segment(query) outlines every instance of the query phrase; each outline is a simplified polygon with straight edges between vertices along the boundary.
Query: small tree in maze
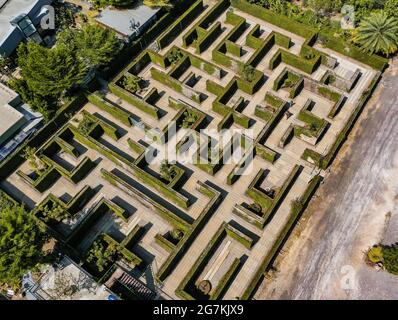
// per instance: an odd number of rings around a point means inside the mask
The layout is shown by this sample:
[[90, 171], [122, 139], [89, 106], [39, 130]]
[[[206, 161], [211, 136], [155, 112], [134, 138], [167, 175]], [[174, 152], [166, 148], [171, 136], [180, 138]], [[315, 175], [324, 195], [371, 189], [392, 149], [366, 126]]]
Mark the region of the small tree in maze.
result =
[[42, 211], [43, 218], [46, 222], [51, 221], [53, 221], [60, 222], [68, 217], [68, 213], [67, 212], [61, 205], [55, 203], [51, 206], [47, 205], [43, 207], [41, 213]]
[[23, 158], [28, 161], [28, 163], [32, 170], [34, 170], [35, 173], [39, 174], [43, 171], [45, 166], [43, 162], [37, 157], [36, 152], [36, 148], [32, 148], [28, 146], [24, 149], [23, 156]]
[[142, 78], [139, 77], [134, 75], [125, 75], [122, 80], [121, 86], [122, 84], [123, 88], [133, 93], [139, 92], [142, 88]]
[[199, 117], [197, 113], [192, 110], [188, 109], [186, 110], [185, 110], [183, 114], [184, 118], [182, 123], [182, 127], [186, 129], [193, 125], [198, 119]]
[[99, 240], [94, 242], [92, 247], [88, 254], [87, 261], [87, 262], [91, 263], [95, 263], [96, 267], [97, 267], [99, 272], [100, 272], [104, 271], [107, 266], [115, 260], [117, 253], [117, 248], [115, 245], [111, 244], [107, 247], [104, 246], [102, 242]]
[[176, 172], [174, 168], [169, 163], [167, 160], [164, 160], [161, 165], [160, 168], [160, 172], [162, 179], [167, 180], [165, 181], [171, 182], [174, 178], [176, 176]]
[[251, 82], [254, 80], [255, 76], [255, 69], [253, 66], [249, 65], [245, 65], [240, 72], [241, 77], [245, 80], [249, 82]]
[[82, 119], [80, 120], [78, 125], [78, 129], [81, 133], [85, 135], [89, 135], [92, 129], [95, 124], [91, 119], [84, 115]]
[[169, 52], [167, 56], [167, 58], [171, 64], [175, 64], [179, 62], [184, 56], [180, 49], [176, 48], [175, 48]]

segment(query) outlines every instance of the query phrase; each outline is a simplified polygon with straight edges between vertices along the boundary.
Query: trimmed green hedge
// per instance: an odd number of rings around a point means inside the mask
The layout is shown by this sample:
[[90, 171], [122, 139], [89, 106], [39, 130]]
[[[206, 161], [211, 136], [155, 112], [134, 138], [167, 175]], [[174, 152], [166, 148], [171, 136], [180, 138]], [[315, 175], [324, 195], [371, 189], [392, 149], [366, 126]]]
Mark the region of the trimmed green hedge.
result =
[[195, 300], [195, 298], [190, 291], [195, 287], [195, 279], [199, 276], [203, 269], [209, 261], [219, 245], [226, 236], [226, 229], [225, 231], [226, 222], [223, 222], [217, 231], [213, 236], [208, 244], [205, 249], [185, 276], [175, 291], [176, 295], [183, 299], [188, 300]]
[[266, 255], [257, 270], [254, 274], [249, 284], [243, 293], [241, 297], [242, 300], [246, 300], [250, 299], [253, 295], [260, 282], [263, 277], [265, 272], [271, 267], [271, 263], [277, 255], [282, 245], [283, 245], [298, 219], [307, 206], [311, 198], [315, 192], [321, 181], [323, 177], [315, 176], [311, 181], [308, 186], [304, 193], [299, 200], [300, 206], [292, 206], [292, 207], [289, 219], [279, 234], [270, 251]]
[[[231, 0], [232, 6], [263, 20], [275, 25], [300, 36], [306, 39], [305, 43], [302, 47], [301, 55], [305, 56], [308, 52], [317, 56], [321, 56], [323, 60], [325, 55], [314, 48], [310, 47], [315, 44], [318, 32], [311, 27], [293, 20], [283, 15], [278, 14], [273, 11], [269, 10], [257, 5], [251, 4], [244, 0]], [[320, 35], [324, 40], [324, 46], [342, 54], [350, 57], [370, 66], [375, 69], [380, 71], [384, 71], [388, 64], [388, 60], [376, 55], [369, 55], [362, 52], [357, 48], [350, 45], [325, 33], [321, 32]]]
[[159, 119], [159, 109], [156, 107], [149, 104], [143, 100], [137, 97], [126, 90], [120, 87], [113, 83], [112, 83], [108, 85], [108, 86], [111, 92], [115, 94], [115, 95], [129, 103], [144, 112], [157, 119]]
[[176, 37], [186, 28], [190, 25], [195, 18], [204, 10], [203, 4], [203, 0], [198, 0], [182, 15], [161, 35], [158, 37], [157, 41], [159, 48], [162, 49], [166, 47], [173, 42]]
[[199, 233], [201, 232], [213, 213], [215, 212], [218, 207], [220, 203], [222, 198], [220, 193], [208, 185], [198, 181], [199, 186], [198, 191], [210, 198], [209, 202], [192, 225], [191, 230], [184, 235], [184, 237], [178, 244], [175, 251], [172, 252], [168, 258], [162, 265], [157, 273], [157, 277], [160, 281], [164, 281], [169, 274], [174, 270], [178, 262], [184, 255]]
[[59, 179], [61, 175], [60, 174], [53, 166], [49, 166], [38, 178], [34, 180], [21, 171], [19, 169], [16, 173], [27, 183], [32, 187], [41, 193], [45, 191], [51, 186]]
[[298, 56], [287, 51], [282, 49], [279, 49], [270, 61], [269, 66], [271, 70], [275, 69], [281, 62], [285, 63], [294, 67], [311, 75], [318, 67], [321, 63], [321, 56], [316, 56], [311, 59], [306, 59], [302, 57]]
[[167, 74], [155, 68], [151, 68], [150, 72], [153, 79], [165, 85], [198, 103], [200, 104], [202, 101], [201, 94], [193, 89], [181, 83], [181, 82]]
[[237, 57], [241, 57], [243, 52], [242, 50], [242, 46], [239, 45], [229, 40], [226, 40], [225, 45], [226, 43], [226, 48], [227, 52]]
[[94, 93], [87, 96], [88, 100], [92, 103], [98, 107], [111, 115], [125, 125], [131, 127], [133, 124], [131, 120], [130, 113], [119, 106], [111, 102], [104, 99], [99, 95], [96, 93]]
[[240, 259], [239, 258], [235, 258], [232, 264], [228, 270], [224, 275], [219, 281], [216, 287], [210, 297], [210, 300], [221, 300], [224, 295], [229, 287], [232, 283], [240, 269], [241, 265], [242, 264]]
[[254, 240], [242, 232], [238, 230], [232, 226], [228, 224], [225, 228], [228, 236], [229, 236], [234, 239], [240, 243], [248, 249], [251, 249], [254, 244]]
[[155, 237], [155, 242], [158, 244], [167, 251], [170, 252], [171, 252], [176, 249], [174, 248], [176, 247], [175, 245], [160, 234], [156, 234]]
[[255, 148], [255, 151], [256, 155], [257, 155], [263, 159], [271, 163], [274, 163], [277, 157], [277, 153], [273, 150], [263, 145], [257, 144]]
[[180, 229], [187, 233], [189, 229], [189, 223], [184, 220], [157, 202], [156, 202], [147, 196], [141, 191], [137, 189], [127, 182], [114, 174], [104, 169], [101, 169], [102, 178], [121, 190], [134, 197], [138, 199], [143, 200], [147, 202], [153, 206], [154, 210], [160, 217], [166, 221], [172, 226], [178, 229]]

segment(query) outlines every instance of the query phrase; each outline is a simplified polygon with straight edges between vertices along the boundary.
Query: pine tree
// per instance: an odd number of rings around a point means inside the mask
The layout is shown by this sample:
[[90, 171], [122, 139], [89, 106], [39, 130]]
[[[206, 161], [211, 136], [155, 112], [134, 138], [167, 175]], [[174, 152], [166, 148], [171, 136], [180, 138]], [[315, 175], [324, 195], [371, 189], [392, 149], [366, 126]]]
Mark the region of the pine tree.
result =
[[43, 47], [35, 42], [29, 42], [21, 45], [18, 49], [18, 64], [21, 69], [21, 73], [29, 89], [34, 93], [43, 96], [60, 96], [75, 85], [79, 85], [86, 74], [86, 67], [83, 61], [77, 57], [75, 53], [66, 46], [60, 44], [50, 49]]
[[58, 34], [57, 41], [57, 45], [63, 45], [69, 48], [70, 51], [75, 52], [77, 56], [87, 63], [88, 67], [100, 67], [105, 65], [112, 61], [119, 51], [120, 49], [120, 41], [112, 30], [102, 28], [96, 25], [91, 25], [87, 24], [80, 29], [67, 29]]
[[0, 283], [6, 283], [14, 287], [18, 287], [20, 283], [23, 274], [30, 270], [34, 269], [42, 260], [43, 256], [42, 248], [44, 241], [43, 234], [40, 230], [33, 216], [21, 205], [16, 205], [10, 204], [0, 209]]

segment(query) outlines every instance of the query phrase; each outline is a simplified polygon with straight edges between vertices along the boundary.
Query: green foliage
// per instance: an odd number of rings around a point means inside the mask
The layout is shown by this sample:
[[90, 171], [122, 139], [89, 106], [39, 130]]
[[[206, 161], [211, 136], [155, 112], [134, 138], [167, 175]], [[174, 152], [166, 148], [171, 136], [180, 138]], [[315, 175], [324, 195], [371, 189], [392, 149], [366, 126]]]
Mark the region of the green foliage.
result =
[[26, 102], [32, 109], [32, 110], [40, 112], [43, 116], [46, 122], [50, 120], [52, 116], [58, 107], [57, 98], [54, 96], [37, 94], [36, 92], [29, 88], [27, 82], [23, 79], [13, 79], [8, 82], [9, 87], [11, 88], [19, 94], [24, 102]]
[[173, 5], [170, 2], [170, 0], [144, 0], [143, 2], [145, 6], [157, 8], [165, 7], [169, 9], [171, 9]]
[[117, 247], [113, 244], [109, 244], [106, 248], [104, 245], [102, 241], [101, 240], [97, 240], [97, 241], [93, 243], [92, 247], [89, 252], [86, 260], [90, 263], [95, 263], [96, 267], [97, 267], [99, 272], [103, 272], [107, 266], [113, 262], [116, 258], [117, 254]]
[[42, 46], [32, 41], [26, 43], [22, 43], [17, 50], [18, 56], [18, 64], [21, 69], [21, 73], [27, 85], [28, 89], [35, 94], [42, 96], [59, 96], [69, 90], [75, 85], [80, 84], [86, 73], [86, 67], [82, 60], [78, 58], [75, 52], [71, 51], [68, 47], [61, 44], [49, 49]]
[[22, 275], [28, 271], [36, 268], [39, 263], [43, 262], [44, 255], [42, 251], [42, 247], [44, 243], [44, 237], [35, 220], [31, 213], [27, 212], [22, 205], [7, 205], [4, 207], [0, 208], [0, 283], [6, 283], [14, 287], [19, 287], [21, 281]]
[[245, 81], [252, 82], [255, 78], [255, 69], [253, 66], [249, 65], [244, 65], [241, 71], [240, 70], [240, 75], [242, 76]]
[[186, 109], [183, 114], [183, 118], [184, 117], [181, 127], [186, 129], [191, 127], [199, 118], [199, 117], [198, 113], [190, 109]]
[[166, 57], [171, 64], [177, 64], [184, 56], [184, 55], [181, 50], [177, 48], [173, 48], [167, 55], [167, 57]]
[[167, 160], [164, 160], [161, 165], [160, 167], [160, 171], [161, 177], [169, 183], [176, 177], [177, 173], [173, 165], [170, 165]]
[[33, 170], [37, 173], [40, 174], [41, 170], [43, 169], [44, 165], [40, 159], [36, 156], [36, 148], [33, 148], [28, 146], [24, 149], [22, 157], [26, 160], [27, 160], [30, 167]]
[[84, 114], [82, 119], [80, 120], [78, 125], [78, 129], [83, 135], [88, 136], [91, 132], [93, 129], [94, 125], [96, 125], [96, 123], [89, 117]]
[[393, 274], [398, 275], [398, 244], [394, 244], [396, 245], [387, 246], [383, 246], [382, 251], [382, 253], [384, 264], [385, 269], [389, 272]]
[[133, 93], [135, 93], [141, 90], [142, 88], [142, 79], [139, 77], [134, 75], [128, 74], [127, 74], [122, 78], [121, 82], [121, 86], [125, 89]]
[[381, 244], [373, 246], [367, 253], [367, 257], [369, 261], [374, 264], [382, 263], [386, 271], [393, 274], [398, 275], [398, 243], [389, 246], [387, 245], [381, 245]]
[[398, 17], [398, 0], [386, 0], [384, 4], [384, 12], [389, 16], [391, 16]]
[[55, 221], [60, 222], [64, 219], [66, 219], [69, 215], [65, 208], [58, 204], [54, 203], [53, 202], [51, 206], [47, 205], [42, 208], [41, 211], [44, 221], [48, 222], [49, 221]]
[[370, 53], [382, 53], [388, 56], [398, 51], [398, 18], [394, 17], [390, 17], [384, 12], [371, 13], [372, 14], [361, 21], [358, 28], [356, 30], [353, 40], [360, 46], [363, 51]]
[[91, 1], [94, 5], [94, 7], [99, 8], [107, 7], [108, 6], [112, 6], [118, 8], [128, 8], [133, 6], [136, 4], [137, 0], [91, 0]]
[[86, 62], [88, 67], [101, 67], [110, 63], [118, 53], [120, 50], [120, 41], [117, 37], [115, 32], [107, 28], [103, 28], [94, 24], [86, 24], [80, 29], [65, 29], [57, 35], [57, 46], [60, 45], [64, 46], [76, 54], [77, 57]]
[[55, 11], [55, 24], [58, 29], [61, 30], [73, 27], [75, 26], [75, 22], [73, 10], [71, 8], [64, 4], [57, 2], [53, 3], [53, 4]]
[[383, 262], [382, 246], [378, 245], [377, 246], [373, 246], [367, 253], [367, 257], [370, 262], [375, 264]]

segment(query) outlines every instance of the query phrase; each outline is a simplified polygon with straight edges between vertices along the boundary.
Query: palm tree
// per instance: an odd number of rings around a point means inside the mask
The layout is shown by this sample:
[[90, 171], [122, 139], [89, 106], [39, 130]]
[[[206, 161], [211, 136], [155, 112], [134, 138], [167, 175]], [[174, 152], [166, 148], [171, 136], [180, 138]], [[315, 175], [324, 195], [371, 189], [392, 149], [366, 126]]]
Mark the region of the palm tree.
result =
[[394, 17], [388, 17], [386, 13], [382, 12], [376, 12], [378, 13], [373, 13], [369, 16], [361, 21], [357, 29], [355, 30], [354, 41], [359, 44], [363, 51], [371, 53], [382, 53], [388, 56], [394, 53], [398, 50], [398, 19]]

